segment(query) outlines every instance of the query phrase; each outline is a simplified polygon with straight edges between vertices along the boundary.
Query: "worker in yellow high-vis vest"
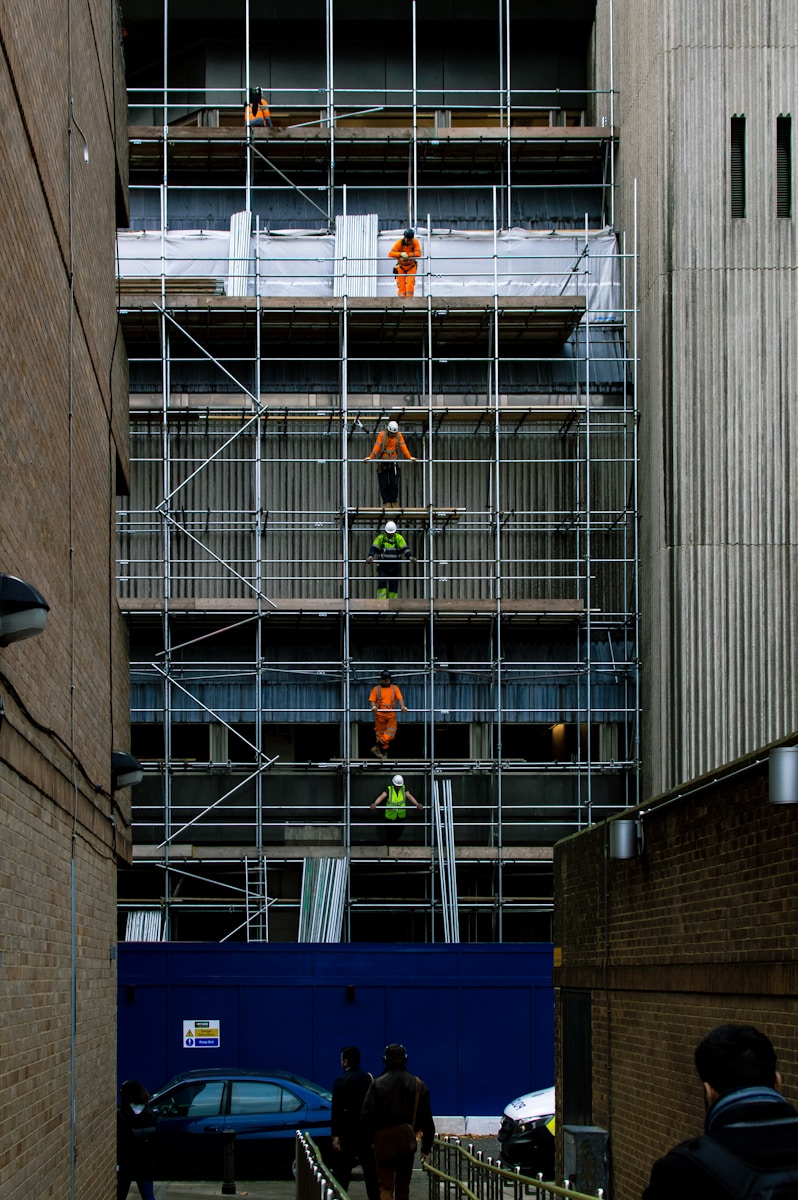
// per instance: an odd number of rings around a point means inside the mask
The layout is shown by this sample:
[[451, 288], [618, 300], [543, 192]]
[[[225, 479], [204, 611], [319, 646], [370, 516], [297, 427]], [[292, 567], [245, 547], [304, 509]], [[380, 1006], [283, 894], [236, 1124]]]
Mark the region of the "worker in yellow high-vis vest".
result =
[[407, 802], [411, 803], [419, 811], [423, 810], [423, 806], [406, 788], [402, 774], [395, 774], [386, 789], [370, 804], [370, 809], [375, 810], [384, 802], [384, 814], [387, 821], [391, 823], [386, 830], [387, 836], [386, 841], [393, 842], [398, 840], [402, 833], [407, 812]]

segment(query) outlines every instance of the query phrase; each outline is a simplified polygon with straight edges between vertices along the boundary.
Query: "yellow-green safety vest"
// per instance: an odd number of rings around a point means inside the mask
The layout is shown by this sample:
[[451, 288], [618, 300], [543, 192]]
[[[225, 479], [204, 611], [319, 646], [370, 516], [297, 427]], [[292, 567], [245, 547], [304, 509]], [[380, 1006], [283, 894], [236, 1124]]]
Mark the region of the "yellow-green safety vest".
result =
[[387, 798], [385, 808], [385, 815], [387, 820], [395, 820], [398, 818], [405, 818], [406, 814], [406, 807], [405, 790], [404, 786], [398, 788], [391, 784], [387, 787]]

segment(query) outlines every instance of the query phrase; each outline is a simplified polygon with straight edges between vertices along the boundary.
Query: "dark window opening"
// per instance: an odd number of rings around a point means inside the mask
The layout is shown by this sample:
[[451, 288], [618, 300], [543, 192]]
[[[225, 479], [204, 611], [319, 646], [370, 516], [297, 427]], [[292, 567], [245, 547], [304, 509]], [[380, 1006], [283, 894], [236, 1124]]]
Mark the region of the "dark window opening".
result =
[[[568, 762], [587, 761], [588, 750], [593, 761], [600, 757], [599, 726], [595, 723], [589, 726], [585, 722], [578, 725], [561, 722], [541, 724], [511, 723], [502, 724], [501, 733], [503, 758], [508, 759], [520, 759], [535, 763]], [[494, 730], [494, 754], [498, 748], [498, 730]], [[591, 742], [588, 748], [588, 730]]]
[[591, 1007], [592, 997], [589, 991], [562, 989], [562, 1062], [563, 1096], [562, 1100], [564, 1124], [581, 1125], [592, 1125], [592, 1022]]
[[731, 218], [744, 218], [746, 214], [746, 176], [745, 153], [745, 132], [746, 118], [742, 116], [733, 116], [731, 120], [730, 162], [731, 166]]
[[776, 214], [778, 218], [790, 218], [792, 214], [792, 165], [791, 142], [791, 116], [779, 116], [777, 120], [776, 139], [776, 172], [777, 210]]
[[162, 724], [131, 723], [130, 730], [131, 753], [141, 762], [148, 760], [163, 760], [165, 756], [165, 746], [164, 729]]

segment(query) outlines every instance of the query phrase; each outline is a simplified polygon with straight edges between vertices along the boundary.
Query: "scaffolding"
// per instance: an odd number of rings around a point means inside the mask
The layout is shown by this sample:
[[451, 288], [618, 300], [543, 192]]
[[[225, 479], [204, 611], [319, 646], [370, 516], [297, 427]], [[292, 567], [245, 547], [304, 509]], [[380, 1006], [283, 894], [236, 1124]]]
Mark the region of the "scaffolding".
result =
[[[637, 450], [635, 254], [612, 229], [613, 95], [589, 92], [579, 72], [570, 92], [530, 86], [513, 51], [526, 5], [505, 0], [496, 17], [496, 79], [467, 89], [418, 86], [419, 33], [428, 48], [435, 29], [410, 6], [408, 85], [361, 89], [336, 80], [335, 32], [352, 5], [329, 0], [315, 36], [324, 38], [323, 78], [267, 88], [276, 130], [246, 129], [241, 115], [250, 84], [268, 82], [262, 60], [253, 76], [253, 19], [247, 7], [241, 44], [242, 86], [169, 86], [182, 47], [164, 0], [162, 85], [130, 88], [132, 230], [119, 238], [120, 311], [130, 359], [132, 492], [119, 514], [119, 595], [131, 635], [133, 748], [147, 775], [134, 797], [135, 862], [121, 880], [121, 914], [158, 911], [164, 938], [294, 939], [307, 933], [358, 940], [462, 940], [528, 940], [549, 935], [552, 842], [638, 799]], [[375, 761], [368, 693], [388, 666], [407, 703], [388, 762]], [[385, 507], [368, 455], [387, 420], [397, 420], [417, 462], [403, 462], [397, 507]], [[376, 569], [364, 560], [387, 517], [396, 521], [416, 560], [403, 566], [396, 599], [377, 598]], [[386, 845], [385, 822], [368, 807], [397, 768], [426, 811], [408, 814], [400, 841]], [[387, 251], [409, 221], [423, 245], [415, 296], [397, 297]], [[446, 818], [436, 841], [432, 798], [445, 780]], [[288, 5], [270, 6], [276, 32], [288, 27]]]

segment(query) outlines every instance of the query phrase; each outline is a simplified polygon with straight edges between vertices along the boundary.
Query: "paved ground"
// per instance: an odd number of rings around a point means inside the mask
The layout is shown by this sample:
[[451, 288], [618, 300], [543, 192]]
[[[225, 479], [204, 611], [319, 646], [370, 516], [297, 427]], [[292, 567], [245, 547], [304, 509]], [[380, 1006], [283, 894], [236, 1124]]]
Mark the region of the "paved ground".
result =
[[[200, 1198], [219, 1197], [221, 1193], [221, 1183], [189, 1183], [172, 1182], [156, 1184], [155, 1189], [156, 1200], [200, 1200]], [[248, 1196], [250, 1200], [295, 1200], [295, 1186], [293, 1181], [279, 1181], [237, 1182], [237, 1196]], [[414, 1172], [411, 1184], [411, 1200], [426, 1200], [428, 1193], [428, 1183], [419, 1166]], [[350, 1185], [349, 1193], [353, 1200], [366, 1200], [365, 1188], [361, 1178], [356, 1175]], [[135, 1195], [135, 1191], [131, 1188], [131, 1195]]]
[[[222, 1195], [220, 1182], [201, 1182], [197, 1183], [165, 1182], [155, 1184], [155, 1200], [201, 1200]], [[251, 1200], [294, 1200], [295, 1189], [293, 1180], [277, 1180], [273, 1181], [237, 1182], [237, 1196], [247, 1196]], [[418, 1158], [411, 1183], [411, 1200], [425, 1200], [428, 1196], [428, 1179], [423, 1175]], [[482, 1150], [485, 1159], [489, 1155], [495, 1159], [500, 1151], [495, 1138], [481, 1138], [471, 1139], [463, 1137], [463, 1144], [473, 1140], [476, 1149]], [[358, 1170], [353, 1178], [349, 1191], [352, 1200], [366, 1200], [365, 1188]], [[134, 1184], [129, 1195], [134, 1198], [137, 1194]]]

